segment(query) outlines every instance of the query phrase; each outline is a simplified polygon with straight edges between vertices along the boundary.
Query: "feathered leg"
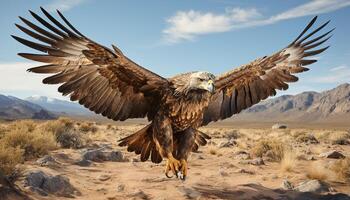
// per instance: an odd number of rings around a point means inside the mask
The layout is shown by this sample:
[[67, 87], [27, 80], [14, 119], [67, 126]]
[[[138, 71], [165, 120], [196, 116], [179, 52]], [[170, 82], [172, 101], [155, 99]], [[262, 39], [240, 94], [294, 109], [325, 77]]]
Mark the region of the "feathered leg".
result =
[[153, 122], [153, 137], [158, 151], [162, 157], [167, 159], [165, 173], [168, 178], [171, 178], [168, 174], [171, 170], [177, 177], [180, 166], [180, 161], [174, 158], [173, 153], [173, 132], [170, 119], [166, 117], [163, 115], [159, 115], [157, 116], [156, 116]]
[[186, 176], [187, 176], [188, 170], [187, 160], [189, 155], [192, 150], [195, 143], [196, 132], [194, 129], [190, 128], [182, 132], [176, 134], [176, 151], [175, 158], [179, 160], [181, 164], [180, 169], [181, 174], [180, 177], [183, 180], [185, 180]]

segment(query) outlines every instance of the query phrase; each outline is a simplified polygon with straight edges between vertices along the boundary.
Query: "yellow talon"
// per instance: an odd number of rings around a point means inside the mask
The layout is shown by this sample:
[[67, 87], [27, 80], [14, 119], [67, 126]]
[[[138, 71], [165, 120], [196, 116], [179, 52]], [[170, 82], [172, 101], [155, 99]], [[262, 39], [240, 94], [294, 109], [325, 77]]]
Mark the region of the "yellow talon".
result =
[[168, 178], [172, 178], [172, 176], [169, 176], [169, 172], [171, 171], [172, 173], [178, 177], [178, 172], [180, 168], [181, 164], [180, 161], [179, 161], [176, 159], [171, 155], [169, 155], [167, 161], [166, 165], [165, 174]]

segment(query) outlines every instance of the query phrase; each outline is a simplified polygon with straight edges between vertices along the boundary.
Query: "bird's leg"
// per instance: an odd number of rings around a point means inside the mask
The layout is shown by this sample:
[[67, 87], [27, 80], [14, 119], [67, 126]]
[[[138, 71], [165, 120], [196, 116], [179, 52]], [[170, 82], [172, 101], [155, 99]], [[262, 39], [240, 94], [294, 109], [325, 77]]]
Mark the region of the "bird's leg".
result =
[[171, 121], [163, 116], [160, 115], [155, 118], [153, 122], [154, 122], [153, 131], [155, 144], [156, 144], [157, 149], [162, 157], [163, 158], [167, 159], [165, 171], [165, 175], [169, 178], [171, 178], [169, 174], [170, 170], [174, 175], [178, 176], [178, 172], [180, 167], [180, 161], [176, 159], [175, 158], [172, 153], [173, 151], [173, 131], [171, 125]]
[[180, 167], [179, 172], [180, 170], [180, 176], [179, 174], [180, 179], [185, 180], [187, 176], [188, 172], [188, 167], [187, 160], [190, 153], [194, 144], [195, 140], [195, 131], [191, 128], [188, 129], [180, 133], [176, 136], [177, 140], [177, 151], [176, 158], [179, 159], [180, 163]]

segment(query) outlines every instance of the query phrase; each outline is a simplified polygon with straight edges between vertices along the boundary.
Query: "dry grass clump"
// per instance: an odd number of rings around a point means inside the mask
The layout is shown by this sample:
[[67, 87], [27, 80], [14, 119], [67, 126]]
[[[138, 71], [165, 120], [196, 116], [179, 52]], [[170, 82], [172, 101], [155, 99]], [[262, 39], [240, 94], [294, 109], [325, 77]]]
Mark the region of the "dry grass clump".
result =
[[269, 157], [272, 161], [281, 161], [281, 160], [283, 157], [286, 146], [281, 140], [277, 139], [262, 139], [256, 143], [250, 151], [251, 154], [256, 157], [261, 157], [265, 156]]
[[334, 164], [329, 168], [336, 174], [338, 179], [346, 181], [350, 181], [350, 158], [344, 158], [346, 159], [341, 159], [334, 162]]
[[32, 126], [28, 123], [22, 123], [18, 122], [15, 126], [12, 126], [13, 129], [10, 129], [1, 140], [1, 143], [5, 146], [15, 148], [19, 147], [21, 149], [25, 151], [23, 155], [26, 160], [31, 158], [38, 157], [44, 155], [48, 153], [48, 151], [53, 150], [57, 148], [56, 142], [54, 136], [51, 132], [46, 132], [40, 129], [32, 129]]
[[80, 125], [79, 128], [80, 131], [86, 133], [90, 132], [95, 133], [98, 131], [98, 127], [96, 126], [92, 123], [84, 123]]
[[300, 132], [298, 133], [293, 135], [296, 142], [301, 143], [315, 144], [319, 143], [318, 141], [313, 134], [308, 133], [304, 132]]
[[75, 129], [74, 122], [71, 120], [67, 118], [61, 118], [59, 119], [54, 121], [50, 121], [44, 124], [42, 128], [42, 129], [53, 133], [55, 137], [57, 142], [59, 143], [62, 148], [81, 148], [87, 145], [87, 141], [86, 137]]
[[297, 161], [297, 157], [294, 151], [292, 150], [286, 151], [288, 150], [284, 151], [283, 157], [280, 164], [282, 172], [289, 172], [294, 171], [292, 170], [296, 167]]
[[330, 170], [326, 168], [324, 164], [318, 161], [311, 163], [307, 169], [306, 170], [306, 176], [310, 179], [322, 180], [322, 181], [330, 178], [331, 172]]
[[0, 144], [0, 174], [9, 175], [14, 171], [16, 165], [24, 161], [23, 156], [24, 150], [19, 147], [10, 147], [3, 144]]
[[350, 143], [350, 133], [348, 132], [336, 132], [331, 134], [330, 133], [330, 137], [329, 139], [331, 143], [331, 144], [336, 145], [336, 144], [339, 145], [346, 145]]

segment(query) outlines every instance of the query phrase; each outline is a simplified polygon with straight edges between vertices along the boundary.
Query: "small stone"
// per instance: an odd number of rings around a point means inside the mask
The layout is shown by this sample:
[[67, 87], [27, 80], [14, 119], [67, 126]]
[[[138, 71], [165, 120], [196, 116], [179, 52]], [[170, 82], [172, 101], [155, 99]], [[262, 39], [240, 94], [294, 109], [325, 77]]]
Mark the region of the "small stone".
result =
[[93, 150], [89, 150], [85, 152], [84, 152], [82, 156], [84, 160], [88, 160], [96, 162], [109, 161], [120, 162], [124, 162], [125, 160], [121, 151], [103, 151], [103, 149], [95, 149]]
[[336, 159], [341, 159], [346, 157], [341, 153], [339, 151], [333, 150], [328, 152], [322, 153], [318, 156], [321, 157]]
[[294, 187], [293, 186], [289, 181], [285, 179], [286, 180], [283, 180], [281, 187], [282, 189], [287, 190], [293, 190]]
[[245, 160], [238, 162], [241, 164], [249, 164], [258, 166], [262, 165], [266, 165], [265, 164], [262, 158], [258, 157], [260, 158], [258, 158], [251, 160]]
[[219, 148], [232, 147], [236, 145], [237, 143], [233, 138], [231, 139], [230, 140], [221, 142], [218, 146]]
[[200, 199], [201, 195], [201, 193], [191, 188], [184, 187], [180, 187], [178, 190], [182, 193], [185, 198], [190, 199]]
[[224, 177], [228, 176], [229, 175], [225, 170], [221, 168], [219, 171], [219, 174]]
[[251, 158], [249, 153], [245, 151], [239, 151], [234, 154], [234, 158], [238, 160], [246, 160]]
[[101, 175], [96, 178], [101, 181], [106, 181], [110, 179], [112, 177], [109, 175]]
[[117, 191], [120, 192], [124, 191], [125, 189], [125, 185], [123, 184], [119, 184], [117, 187]]
[[254, 172], [244, 169], [239, 169], [235, 172], [238, 173], [250, 174], [250, 175], [254, 174]]

